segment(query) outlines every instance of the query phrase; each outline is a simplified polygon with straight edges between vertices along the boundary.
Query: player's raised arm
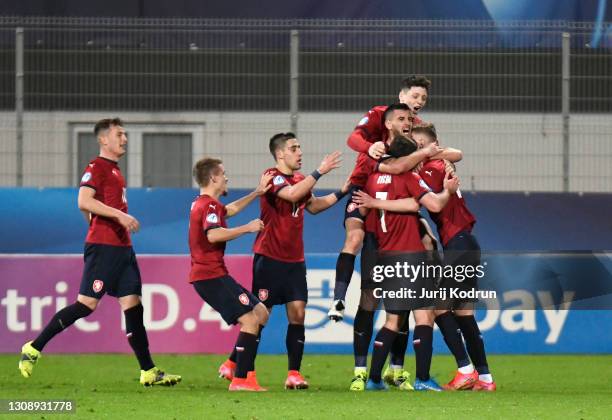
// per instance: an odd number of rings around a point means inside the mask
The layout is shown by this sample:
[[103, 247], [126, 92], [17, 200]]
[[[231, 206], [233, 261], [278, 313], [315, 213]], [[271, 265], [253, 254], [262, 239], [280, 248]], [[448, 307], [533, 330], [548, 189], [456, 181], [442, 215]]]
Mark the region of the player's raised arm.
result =
[[437, 159], [446, 160], [453, 163], [461, 161], [463, 157], [463, 154], [461, 150], [448, 147], [446, 148], [441, 148], [440, 151], [429, 158], [433, 159]]
[[309, 194], [320, 177], [341, 166], [341, 152], [335, 151], [330, 154], [325, 156], [316, 170], [299, 182], [293, 185], [288, 185], [284, 187], [277, 192], [277, 196], [292, 203], [296, 203]]
[[246, 224], [232, 228], [226, 228], [220, 227], [208, 229], [206, 233], [209, 243], [227, 242], [249, 233], [256, 233], [264, 229], [264, 223], [259, 219], [255, 219]]
[[375, 209], [389, 211], [399, 213], [409, 213], [418, 212], [420, 207], [417, 201], [411, 197], [394, 200], [382, 200], [373, 198], [365, 192], [360, 190], [353, 193], [353, 201], [360, 208]]
[[79, 210], [100, 216], [111, 218], [117, 221], [130, 232], [137, 232], [139, 229], [139, 223], [137, 219], [132, 216], [117, 209], [104, 204], [95, 198], [96, 190], [88, 186], [83, 186], [79, 188], [78, 201], [78, 206]]
[[268, 171], [261, 176], [260, 181], [256, 189], [243, 197], [231, 203], [226, 206], [227, 213], [226, 217], [231, 217], [239, 213], [247, 206], [256, 198], [266, 193], [272, 186], [271, 181], [273, 177], [272, 173]]
[[350, 182], [350, 177], [344, 184], [341, 189], [335, 192], [321, 197], [317, 197], [313, 195], [306, 205], [306, 210], [312, 214], [316, 214], [321, 212], [329, 208], [335, 204], [343, 198], [349, 191], [351, 185]]

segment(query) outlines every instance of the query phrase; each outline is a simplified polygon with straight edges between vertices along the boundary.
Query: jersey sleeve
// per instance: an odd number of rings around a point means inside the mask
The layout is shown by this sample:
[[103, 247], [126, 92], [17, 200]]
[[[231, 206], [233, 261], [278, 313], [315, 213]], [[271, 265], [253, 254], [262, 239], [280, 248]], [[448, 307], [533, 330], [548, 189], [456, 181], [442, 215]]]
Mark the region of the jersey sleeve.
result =
[[202, 218], [202, 227], [205, 233], [206, 232], [211, 229], [222, 227], [222, 221], [225, 216], [225, 207], [217, 203], [209, 203], [203, 207], [202, 211], [205, 213], [205, 217]]
[[407, 176], [405, 177], [406, 187], [410, 195], [418, 201], [426, 194], [433, 191], [431, 189], [420, 176], [411, 172], [406, 174]]
[[441, 192], [443, 189], [444, 178], [447, 173], [437, 165], [429, 164], [425, 164], [423, 168], [419, 171], [419, 175], [428, 186], [435, 192]]
[[278, 173], [271, 181], [272, 185], [272, 187], [268, 192], [274, 195], [275, 195], [282, 189], [290, 185], [289, 181], [282, 174]]
[[367, 153], [372, 143], [382, 140], [382, 116], [380, 112], [377, 108], [371, 108], [361, 119], [349, 137], [347, 141], [348, 146], [354, 150], [363, 153]]
[[97, 164], [93, 163], [88, 164], [88, 165], [83, 173], [80, 183], [79, 187], [88, 187], [98, 191], [102, 183], [104, 175]]

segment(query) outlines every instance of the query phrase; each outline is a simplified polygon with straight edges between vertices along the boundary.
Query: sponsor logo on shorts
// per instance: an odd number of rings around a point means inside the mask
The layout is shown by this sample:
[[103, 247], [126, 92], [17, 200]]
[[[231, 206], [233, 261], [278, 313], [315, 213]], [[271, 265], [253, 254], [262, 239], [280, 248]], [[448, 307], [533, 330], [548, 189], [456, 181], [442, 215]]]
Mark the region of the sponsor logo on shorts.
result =
[[97, 280], [94, 280], [92, 287], [93, 291], [96, 293], [98, 293], [103, 289], [104, 283], [102, 280]]
[[241, 293], [243, 294], [239, 295], [239, 301], [244, 305], [248, 305], [250, 301], [248, 295], [245, 293]]
[[269, 293], [267, 289], [260, 289], [258, 293], [258, 296], [261, 301], [266, 301], [269, 295]]
[[347, 212], [350, 213], [354, 211], [357, 207], [357, 203], [356, 205], [354, 202], [350, 202], [347, 208]]

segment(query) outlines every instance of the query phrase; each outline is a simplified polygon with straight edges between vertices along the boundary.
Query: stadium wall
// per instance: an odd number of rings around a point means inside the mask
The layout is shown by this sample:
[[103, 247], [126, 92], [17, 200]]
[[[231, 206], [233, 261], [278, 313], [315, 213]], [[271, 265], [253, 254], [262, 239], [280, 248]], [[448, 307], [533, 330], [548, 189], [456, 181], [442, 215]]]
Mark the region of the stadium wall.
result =
[[[442, 144], [462, 149], [466, 157], [459, 166], [463, 191], [561, 191], [563, 187], [563, 172], [562, 119], [559, 113], [423, 113], [424, 120], [436, 122]], [[215, 155], [224, 159], [234, 188], [250, 188], [262, 170], [272, 164], [267, 148], [268, 139], [273, 133], [289, 130], [290, 118], [287, 112], [227, 112], [139, 113], [127, 112], [121, 114], [132, 137], [127, 159], [129, 164], [128, 185], [135, 187], [143, 186], [142, 167], [142, 144], [135, 132], [166, 132], [174, 130], [192, 133], [193, 162], [203, 155]], [[24, 119], [23, 163], [24, 173], [24, 186], [41, 187], [63, 187], [75, 185], [83, 168], [77, 167], [76, 135], [80, 132], [87, 132], [102, 115], [98, 112], [26, 112]], [[612, 124], [605, 114], [575, 114], [570, 115], [570, 192], [612, 192], [612, 166], [608, 163], [612, 152]], [[345, 152], [344, 167], [320, 180], [321, 188], [335, 188], [341, 185], [350, 171], [355, 155], [345, 144], [346, 138], [363, 114], [347, 112], [301, 112], [298, 121], [298, 134], [303, 144], [305, 169], [314, 168], [325, 153], [336, 149]], [[16, 186], [16, 149], [15, 117], [12, 112], [0, 112], [0, 186]]]

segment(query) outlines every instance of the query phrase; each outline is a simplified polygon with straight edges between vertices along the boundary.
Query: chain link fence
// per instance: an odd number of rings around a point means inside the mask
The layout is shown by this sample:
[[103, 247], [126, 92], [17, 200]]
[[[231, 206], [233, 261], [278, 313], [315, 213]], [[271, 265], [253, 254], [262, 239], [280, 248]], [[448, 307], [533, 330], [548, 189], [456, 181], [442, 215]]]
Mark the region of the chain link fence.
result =
[[[95, 18], [0, 18], [0, 186], [75, 186], [88, 155], [96, 152], [91, 128], [97, 119], [117, 115], [125, 119], [130, 139], [126, 168], [130, 187], [189, 186], [189, 164], [205, 154], [223, 157], [234, 187], [252, 187], [262, 170], [274, 164], [266, 148], [269, 137], [278, 131], [296, 130], [304, 148], [305, 171], [315, 167], [324, 153], [338, 149], [346, 152], [343, 169], [323, 179], [320, 186], [331, 188], [341, 185], [352, 167], [355, 154], [345, 147], [345, 139], [368, 108], [396, 101], [400, 79], [412, 74], [425, 74], [433, 81], [428, 105], [421, 118], [436, 124], [443, 144], [463, 149], [465, 158], [458, 168], [464, 190], [612, 192], [612, 39], [591, 46], [594, 25], [562, 22], [508, 22], [503, 24], [475, 21], [216, 20]], [[570, 34], [564, 49], [562, 33]]]

